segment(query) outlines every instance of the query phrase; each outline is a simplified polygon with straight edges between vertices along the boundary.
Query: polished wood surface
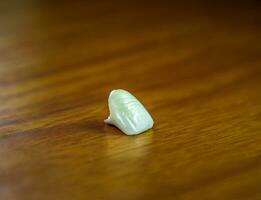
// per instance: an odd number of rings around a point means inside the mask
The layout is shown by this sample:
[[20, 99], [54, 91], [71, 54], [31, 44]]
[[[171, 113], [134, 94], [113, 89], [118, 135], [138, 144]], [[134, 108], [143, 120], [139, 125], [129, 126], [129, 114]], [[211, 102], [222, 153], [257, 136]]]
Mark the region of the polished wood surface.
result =
[[[2, 1], [0, 8], [0, 194], [0, 200], [55, 200], [118, 199], [123, 200], [158, 199], [261, 199], [261, 48], [260, 3], [253, 1], [235, 4], [226, 2], [210, 3], [199, 1], [182, 3], [178, 1], [41, 1]], [[126, 136], [117, 129], [102, 122], [108, 115], [107, 100], [110, 90], [118, 88], [126, 89], [139, 98], [146, 106], [155, 120], [155, 127], [146, 133], [132, 137]]]

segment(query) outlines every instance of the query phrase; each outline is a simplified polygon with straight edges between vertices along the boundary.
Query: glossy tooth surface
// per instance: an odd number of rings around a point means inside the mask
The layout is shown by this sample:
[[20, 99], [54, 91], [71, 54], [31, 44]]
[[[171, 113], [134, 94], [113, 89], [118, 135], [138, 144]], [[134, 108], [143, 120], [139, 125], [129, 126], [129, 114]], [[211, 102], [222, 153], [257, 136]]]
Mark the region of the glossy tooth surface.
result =
[[123, 132], [128, 135], [135, 135], [143, 132], [151, 128], [152, 128], [153, 124], [154, 124], [153, 120], [151, 116], [142, 104], [132, 95], [128, 92], [124, 90], [120, 89], [116, 89], [118, 90], [113, 90], [110, 94], [108, 102], [109, 104], [110, 116], [105, 121], [105, 123], [111, 124], [117, 127]]

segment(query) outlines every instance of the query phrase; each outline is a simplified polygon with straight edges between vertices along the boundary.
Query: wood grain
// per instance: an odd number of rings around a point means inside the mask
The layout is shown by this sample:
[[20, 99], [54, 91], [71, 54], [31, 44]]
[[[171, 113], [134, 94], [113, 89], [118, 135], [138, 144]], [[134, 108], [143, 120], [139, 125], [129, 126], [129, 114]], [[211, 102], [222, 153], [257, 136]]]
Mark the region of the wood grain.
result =
[[[35, 1], [19, 1], [1, 2], [0, 9], [0, 194], [0, 200], [22, 200], [61, 199], [65, 200], [108, 199], [130, 200], [149, 199], [261, 199], [261, 50], [260, 3], [253, 1], [241, 3], [189, 1], [183, 3], [176, 1]], [[103, 121], [108, 115], [107, 98], [110, 91], [117, 88], [122, 88], [131, 92], [144, 103], [155, 119], [155, 127], [146, 133], [132, 137], [126, 136], [114, 127], [105, 125]]]

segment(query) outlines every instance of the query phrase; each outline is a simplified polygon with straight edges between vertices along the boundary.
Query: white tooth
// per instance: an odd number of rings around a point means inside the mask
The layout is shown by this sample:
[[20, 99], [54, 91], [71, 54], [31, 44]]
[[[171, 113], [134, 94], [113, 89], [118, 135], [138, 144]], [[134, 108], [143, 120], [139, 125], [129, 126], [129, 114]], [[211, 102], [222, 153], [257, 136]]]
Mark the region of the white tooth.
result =
[[116, 89], [118, 90], [113, 90], [110, 94], [108, 101], [109, 105], [110, 115], [105, 121], [105, 123], [111, 124], [117, 127], [123, 132], [128, 135], [135, 135], [143, 132], [151, 128], [153, 128], [152, 127], [154, 123], [152, 118], [148, 112], [140, 102], [132, 95], [128, 92], [124, 90], [120, 89]]

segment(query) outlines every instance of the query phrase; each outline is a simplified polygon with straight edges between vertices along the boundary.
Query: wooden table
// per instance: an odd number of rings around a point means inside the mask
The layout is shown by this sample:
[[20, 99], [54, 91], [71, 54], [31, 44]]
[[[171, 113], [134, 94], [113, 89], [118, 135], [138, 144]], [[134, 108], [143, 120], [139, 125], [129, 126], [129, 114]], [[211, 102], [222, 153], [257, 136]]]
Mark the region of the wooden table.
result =
[[[0, 10], [0, 200], [92, 200], [189, 199], [252, 199], [261, 199], [261, 21], [260, 3], [256, 1], [235, 4], [226, 2], [217, 3], [166, 1], [40, 1], [1, 1]], [[105, 125], [103, 121], [108, 115], [107, 100], [110, 90], [119, 88], [126, 89], [139, 98], [146, 106], [155, 120], [155, 127], [146, 133], [132, 137], [126, 136], [114, 127]]]

